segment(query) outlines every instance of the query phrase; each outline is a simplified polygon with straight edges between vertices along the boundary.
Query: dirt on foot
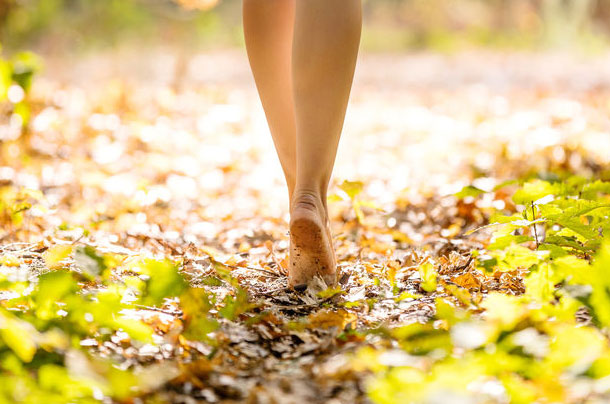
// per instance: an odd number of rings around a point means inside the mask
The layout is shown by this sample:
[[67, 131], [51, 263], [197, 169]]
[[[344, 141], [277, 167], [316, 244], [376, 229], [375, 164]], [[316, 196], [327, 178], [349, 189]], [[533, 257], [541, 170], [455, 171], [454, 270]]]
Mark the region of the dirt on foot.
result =
[[302, 288], [313, 280], [315, 276], [320, 276], [327, 285], [334, 285], [336, 281], [336, 266], [331, 235], [324, 220], [317, 210], [296, 207], [291, 216], [290, 229], [290, 239], [291, 243], [290, 252], [289, 286]]

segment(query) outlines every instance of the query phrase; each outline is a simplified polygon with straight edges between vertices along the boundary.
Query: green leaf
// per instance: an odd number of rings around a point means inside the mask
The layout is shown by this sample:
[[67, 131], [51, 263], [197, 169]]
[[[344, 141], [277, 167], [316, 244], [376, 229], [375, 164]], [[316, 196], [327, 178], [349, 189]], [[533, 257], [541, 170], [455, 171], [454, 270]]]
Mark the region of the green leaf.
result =
[[543, 263], [538, 266], [536, 270], [531, 271], [524, 281], [526, 288], [525, 296], [534, 301], [544, 303], [554, 301], [554, 292], [555, 278], [552, 267], [548, 263]]
[[535, 251], [517, 244], [513, 244], [501, 250], [492, 252], [491, 254], [497, 258], [497, 264], [495, 269], [503, 271], [508, 271], [516, 269], [527, 269], [536, 264], [537, 264], [550, 256], [548, 251]]
[[26, 125], [29, 122], [31, 114], [31, 111], [28, 103], [22, 101], [14, 105], [13, 109], [13, 113], [21, 118], [21, 121], [22, 125]]
[[419, 355], [427, 353], [437, 349], [447, 351], [451, 350], [452, 346], [450, 334], [445, 330], [435, 328], [432, 323], [421, 324], [414, 323], [409, 325], [400, 327], [393, 330], [392, 334], [399, 342], [403, 349], [410, 353]]
[[34, 298], [37, 306], [36, 313], [41, 319], [49, 319], [56, 316], [55, 304], [63, 300], [66, 295], [76, 293], [78, 286], [71, 273], [67, 271], [60, 270], [44, 274], [40, 276], [37, 289]]
[[590, 226], [582, 223], [578, 217], [571, 217], [563, 216], [556, 219], [556, 223], [577, 233], [583, 237], [588, 240], [594, 239], [600, 237], [599, 233], [594, 229]]
[[142, 303], [146, 305], [150, 305], [154, 306], [159, 305], [163, 302], [165, 298], [179, 296], [188, 285], [185, 280], [178, 270], [178, 266], [169, 260], [163, 260], [145, 259], [141, 266], [142, 271], [149, 276], [142, 298]]
[[530, 220], [520, 218], [513, 216], [505, 217], [503, 220], [501, 217], [495, 216], [490, 220], [490, 224], [476, 228], [465, 233], [465, 235], [469, 235], [473, 233], [486, 228], [502, 226], [513, 226], [513, 228], [526, 228], [535, 224], [547, 223], [547, 220], [543, 218], [542, 219]]
[[437, 282], [437, 275], [436, 271], [434, 267], [429, 261], [419, 266], [419, 273], [422, 281], [421, 282], [420, 287], [427, 292], [432, 292], [436, 290]]
[[248, 296], [246, 291], [241, 288], [238, 288], [235, 293], [235, 297], [230, 295], [226, 295], [223, 301], [223, 307], [219, 310], [219, 314], [223, 317], [227, 319], [232, 321], [236, 319], [239, 315], [246, 312], [250, 310], [251, 306], [248, 300]]
[[21, 52], [15, 55], [11, 61], [12, 65], [12, 80], [18, 84], [27, 92], [30, 90], [34, 74], [40, 70], [42, 66], [41, 60], [38, 56], [31, 52]]
[[520, 244], [533, 241], [533, 237], [529, 236], [521, 235], [515, 235], [509, 234], [496, 239], [487, 247], [490, 250], [494, 250], [503, 249], [511, 245], [516, 244]]
[[466, 310], [462, 310], [457, 308], [453, 305], [449, 303], [445, 300], [440, 298], [436, 298], [435, 301], [436, 309], [435, 318], [446, 321], [448, 324], [453, 325], [465, 320], [469, 318], [469, 312]]
[[56, 245], [51, 247], [43, 253], [43, 256], [46, 266], [51, 269], [57, 269], [61, 264], [63, 260], [69, 257], [73, 250], [72, 245]]
[[549, 251], [550, 255], [549, 258], [551, 259], [555, 259], [566, 256], [570, 254], [570, 250], [567, 250], [567, 249], [557, 245], [550, 243], [541, 243], [538, 247], [539, 252], [540, 251]]
[[348, 195], [351, 200], [353, 200], [363, 191], [363, 187], [364, 185], [362, 182], [358, 181], [352, 181], [344, 180], [342, 184], [338, 187], [342, 190]]
[[599, 358], [606, 348], [606, 341], [603, 335], [598, 331], [591, 327], [575, 327], [571, 325], [561, 325], [554, 328], [552, 334], [553, 338], [550, 346], [551, 350], [545, 361], [550, 368], [554, 368], [562, 370], [568, 367], [574, 367], [573, 372], [578, 373], [582, 373], [588, 369], [595, 360]]
[[0, 310], [0, 336], [6, 345], [24, 362], [30, 362], [33, 358], [37, 350], [35, 338], [38, 334], [37, 330], [29, 323], [19, 319], [4, 310]]
[[517, 214], [511, 215], [505, 215], [500, 212], [497, 212], [492, 215], [489, 220], [490, 224], [506, 224], [523, 219], [523, 217]]
[[239, 287], [239, 282], [232, 276], [231, 271], [232, 269], [223, 263], [216, 260], [212, 258], [212, 261], [214, 269], [219, 278], [230, 285], [234, 287]]
[[410, 367], [391, 368], [387, 373], [379, 375], [370, 382], [368, 388], [368, 393], [374, 403], [381, 404], [412, 403], [419, 403], [426, 402], [425, 397], [425, 388], [427, 384], [426, 375], [423, 371]]
[[418, 299], [422, 297], [422, 295], [409, 292], [401, 292], [399, 296], [395, 298], [395, 301], [398, 302], [408, 299]]
[[214, 301], [215, 299], [214, 295], [201, 288], [188, 288], [180, 297], [181, 308], [186, 316], [208, 315], [208, 313], [215, 305]]
[[149, 343], [153, 343], [153, 331], [151, 327], [141, 322], [141, 321], [124, 317], [119, 317], [114, 320], [114, 324], [115, 328], [119, 328], [126, 332], [132, 338], [142, 342]]
[[0, 101], [5, 101], [7, 97], [7, 93], [12, 81], [11, 77], [12, 73], [12, 69], [9, 63], [1, 59], [0, 60]]
[[215, 344], [215, 341], [211, 339], [209, 334], [219, 329], [220, 325], [216, 319], [204, 316], [193, 318], [181, 335], [190, 340], [201, 341], [205, 341], [211, 344]]
[[86, 397], [91, 397], [93, 391], [93, 387], [91, 382], [87, 380], [76, 380], [70, 376], [67, 368], [53, 364], [43, 364], [38, 371], [38, 382], [40, 387], [43, 391], [44, 396], [55, 393], [61, 396], [54, 402], [87, 402]]
[[580, 195], [581, 198], [585, 199], [596, 200], [600, 193], [603, 194], [610, 194], [610, 181], [596, 180], [598, 181], [591, 182], [583, 185]]
[[599, 201], [595, 201], [579, 199], [558, 199], [552, 203], [562, 209], [556, 214], [547, 213], [548, 218], [552, 219], [556, 217], [571, 216], [580, 216], [589, 214], [600, 217], [606, 217], [610, 212], [610, 203]]
[[202, 285], [211, 286], [222, 286], [223, 284], [222, 280], [214, 276], [206, 276], [201, 279], [201, 283]]
[[532, 202], [537, 201], [549, 195], [556, 194], [560, 190], [559, 186], [550, 183], [546, 181], [538, 180], [534, 180], [523, 185], [520, 189], [515, 192], [512, 199], [517, 204], [528, 205]]
[[547, 234], [545, 239], [545, 243], [541, 244], [541, 247], [548, 246], [550, 247], [553, 246], [561, 247], [564, 251], [572, 253], [579, 252], [590, 254], [593, 251], [579, 242], [575, 236], [571, 235], [565, 235], [568, 233], [573, 233], [571, 230], [563, 229], [561, 231], [555, 234]]
[[556, 259], [553, 263], [556, 272], [564, 279], [573, 284], [591, 284], [596, 281], [595, 274], [589, 262], [572, 255], [567, 256]]
[[209, 311], [215, 306], [214, 296], [202, 288], [188, 288], [180, 297], [181, 307], [187, 320], [185, 330], [182, 332], [185, 338], [193, 340], [202, 340], [212, 343], [208, 335], [218, 329], [219, 325], [218, 321], [212, 318], [208, 315]]
[[537, 390], [534, 384], [529, 381], [527, 381], [518, 375], [507, 372], [500, 376], [500, 379], [510, 398], [510, 402], [513, 404], [530, 404], [536, 401], [537, 394]]
[[497, 191], [505, 187], [511, 185], [516, 184], [520, 181], [516, 180], [506, 180], [497, 185], [493, 188], [493, 191]]
[[610, 327], [610, 238], [606, 238], [601, 246], [599, 251], [592, 265], [592, 280], [593, 292], [591, 296], [591, 303], [596, 315], [603, 326]]
[[347, 293], [343, 290], [342, 290], [341, 286], [336, 286], [338, 287], [330, 287], [317, 293], [317, 297], [324, 300], [329, 299], [335, 296], [344, 294]]
[[569, 284], [576, 285], [583, 285], [588, 286], [591, 290], [590, 296], [584, 301], [589, 307], [596, 323], [606, 327], [610, 327], [610, 239], [605, 239], [601, 245], [600, 250], [591, 265], [585, 260], [572, 256], [558, 258], [553, 264], [559, 277], [566, 280]]
[[126, 398], [133, 397], [134, 393], [134, 389], [138, 387], [139, 381], [136, 375], [129, 371], [118, 369], [114, 366], [108, 366], [106, 376], [110, 388], [108, 392], [113, 397], [118, 398], [120, 402], [127, 401]]
[[481, 255], [476, 258], [477, 266], [478, 268], [482, 268], [486, 273], [491, 273], [497, 265], [498, 264], [498, 260], [497, 258], [490, 255]]
[[486, 309], [485, 314], [485, 319], [492, 322], [498, 323], [503, 330], [511, 330], [526, 314], [526, 310], [520, 299], [515, 296], [507, 295], [503, 293], [495, 292], [490, 292], [480, 306]]
[[93, 246], [79, 246], [75, 248], [74, 257], [75, 266], [86, 276], [91, 279], [98, 277], [106, 268], [103, 256], [99, 255]]
[[476, 197], [484, 193], [486, 193], [487, 192], [471, 185], [468, 185], [463, 188], [458, 192], [453, 195], [457, 198], [462, 199], [468, 197]]

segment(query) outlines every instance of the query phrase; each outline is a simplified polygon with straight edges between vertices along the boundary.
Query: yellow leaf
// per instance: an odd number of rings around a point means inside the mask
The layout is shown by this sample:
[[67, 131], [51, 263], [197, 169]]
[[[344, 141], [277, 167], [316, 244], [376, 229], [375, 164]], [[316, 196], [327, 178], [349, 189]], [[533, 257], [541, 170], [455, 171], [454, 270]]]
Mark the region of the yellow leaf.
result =
[[436, 290], [437, 282], [437, 274], [434, 267], [429, 261], [419, 266], [419, 270], [420, 276], [422, 281], [420, 285], [423, 290], [427, 292], [432, 292]]
[[336, 327], [341, 331], [350, 323], [355, 328], [357, 317], [356, 315], [345, 310], [341, 309], [334, 311], [330, 309], [324, 309], [309, 315], [308, 317], [309, 323], [309, 327], [313, 329], [318, 328], [329, 329], [327, 328]]
[[537, 271], [531, 272], [525, 280], [526, 292], [526, 296], [530, 297], [532, 300], [540, 302], [548, 302], [554, 299], [554, 279], [552, 268], [549, 264], [544, 263], [538, 266]]
[[399, 264], [395, 261], [391, 261], [387, 263], [387, 270], [388, 268], [387, 275], [388, 279], [393, 286], [395, 282], [395, 280], [396, 274], [399, 268]]
[[51, 247], [43, 253], [43, 258], [47, 267], [51, 269], [56, 269], [60, 267], [61, 262], [65, 259], [71, 254], [73, 249], [72, 245], [58, 245]]
[[21, 262], [19, 258], [13, 255], [7, 254], [5, 255], [0, 256], [0, 265], [12, 267], [17, 267], [21, 265]]
[[601, 357], [606, 347], [606, 341], [603, 335], [598, 331], [591, 327], [577, 327], [570, 325], [563, 325], [555, 328], [552, 333], [551, 351], [545, 361], [552, 367], [559, 369], [570, 367], [578, 372], [582, 372], [588, 369], [594, 361]]
[[463, 305], [467, 307], [471, 305], [472, 296], [468, 290], [463, 288], [460, 288], [454, 285], [449, 284], [445, 284], [444, 286], [446, 290], [459, 300]]
[[0, 312], [0, 336], [6, 345], [24, 362], [30, 362], [33, 358], [37, 348], [34, 338], [39, 334], [35, 328], [30, 324], [15, 317], [8, 313]]
[[526, 312], [525, 308], [518, 297], [512, 296], [497, 292], [490, 292], [483, 302], [481, 304], [482, 307], [486, 309], [485, 318], [490, 321], [499, 323], [503, 329], [511, 329], [522, 319]]

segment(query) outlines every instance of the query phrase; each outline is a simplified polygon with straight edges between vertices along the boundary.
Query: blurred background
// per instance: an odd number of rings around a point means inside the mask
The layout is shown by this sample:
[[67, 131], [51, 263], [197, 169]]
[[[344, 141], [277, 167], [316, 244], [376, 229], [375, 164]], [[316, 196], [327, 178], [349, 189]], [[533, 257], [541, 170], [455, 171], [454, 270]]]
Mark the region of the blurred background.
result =
[[[601, 51], [609, 44], [610, 28], [610, 0], [364, 0], [365, 28], [363, 36], [363, 50], [368, 51], [393, 51], [428, 49], [449, 52], [480, 46], [504, 49], [576, 48], [587, 51]], [[0, 0], [0, 40], [7, 51], [28, 47], [45, 54], [69, 51], [80, 52], [107, 47], [131, 45], [166, 45], [205, 49], [242, 46], [241, 21], [241, 0]]]
[[[153, 189], [170, 205], [177, 208], [167, 225], [180, 227], [177, 216], [186, 223], [203, 223], [198, 231], [227, 216], [238, 217], [277, 216], [287, 208], [284, 182], [244, 51], [240, 0], [0, 0], [0, 170], [0, 185], [3, 181], [34, 189], [63, 190], [53, 206], [67, 207], [75, 193], [88, 200], [79, 216], [66, 209], [65, 218], [85, 224], [116, 216], [113, 211], [143, 212], [139, 195], [143, 189]], [[450, 194], [479, 178], [510, 179], [523, 176], [525, 168], [535, 173], [551, 170], [549, 163], [569, 166], [569, 171], [590, 175], [610, 160], [610, 52], [610, 0], [365, 0], [362, 45], [335, 170], [333, 187], [347, 179], [363, 182], [379, 204], [391, 204], [399, 193], [410, 190], [410, 201], [421, 197], [421, 188], [431, 188], [430, 194]], [[161, 221], [159, 211], [136, 219]], [[120, 225], [130, 229], [133, 223], [127, 221]]]
[[[0, 332], [17, 328], [0, 336], [0, 402], [12, 385], [20, 398], [35, 384], [43, 387], [29, 402], [76, 402], [55, 394], [81, 394], [80, 385], [59, 367], [64, 366], [102, 395], [103, 377], [121, 381], [116, 393], [123, 403], [132, 379], [84, 358], [89, 349], [120, 361], [120, 369], [152, 365], [139, 374], [151, 390], [176, 376], [170, 363], [183, 361], [172, 392], [184, 391], [185, 397], [171, 402], [193, 403], [192, 395], [211, 402], [250, 396], [250, 402], [318, 403], [329, 394], [342, 394], [340, 403], [362, 402], [364, 381], [353, 381], [347, 358], [356, 347], [372, 348], [357, 360], [373, 369], [393, 368], [387, 380], [398, 391], [420, 385], [430, 402], [474, 403], [515, 401], [536, 402], [591, 402], [608, 390], [610, 354], [602, 333], [581, 325], [597, 323], [595, 298], [585, 298], [588, 285], [569, 286], [592, 310], [579, 310], [565, 289], [554, 295], [550, 260], [512, 243], [531, 239], [530, 221], [499, 230], [489, 256], [486, 232], [463, 233], [493, 216], [517, 213], [506, 184], [534, 178], [583, 185], [591, 195], [607, 186], [584, 179], [610, 179], [610, 0], [365, 0], [362, 45], [329, 195], [329, 207], [338, 261], [351, 272], [339, 304], [339, 289], [325, 297], [323, 311], [309, 312], [319, 300], [284, 300], [272, 271], [288, 267], [288, 193], [245, 53], [241, 23], [241, 0], [0, 0], [0, 260]], [[138, 256], [167, 257], [182, 263], [190, 280], [215, 290], [220, 315], [249, 320], [240, 323], [218, 318], [228, 331], [214, 347], [193, 340], [187, 347], [175, 304], [151, 311], [150, 324], [160, 331], [150, 344], [132, 345], [114, 326], [142, 335], [141, 323], [118, 322], [118, 292], [131, 306], [141, 287], [170, 294], [177, 288], [175, 275], [134, 276]], [[564, 218], [558, 225], [535, 227], [554, 257], [569, 253], [579, 269], [599, 246], [603, 228], [590, 212], [608, 202], [570, 198], [539, 212]], [[72, 245], [88, 245], [71, 268], [83, 266], [78, 283], [87, 283], [86, 296], [100, 289], [99, 306], [79, 297], [53, 315], [50, 304], [73, 287], [58, 270], [50, 273], [62, 295], [34, 286], [35, 275], [48, 268], [63, 268]], [[212, 256], [234, 269], [262, 303], [248, 317], [239, 315], [247, 304], [238, 291], [233, 300], [214, 274]], [[432, 329], [423, 323], [435, 313], [434, 297], [453, 295], [463, 305], [479, 312], [489, 291], [504, 305], [484, 323], [444, 304]], [[438, 293], [419, 298], [418, 278], [435, 279], [439, 267]], [[476, 252], [483, 267], [498, 261], [493, 277], [476, 274], [470, 264]], [[186, 324], [190, 307], [212, 307], [201, 294], [183, 303]], [[111, 265], [89, 246], [124, 264], [112, 270], [112, 283], [89, 282], [107, 278]], [[365, 331], [411, 322], [422, 323], [398, 333]], [[534, 195], [556, 192], [558, 185], [531, 182]], [[203, 338], [215, 318], [202, 316], [195, 339]], [[372, 346], [393, 347], [375, 359]], [[382, 339], [382, 335], [402, 335], [399, 342]], [[58, 326], [73, 347], [66, 351]], [[539, 269], [521, 282], [533, 262]], [[558, 381], [574, 384], [563, 394]], [[600, 316], [610, 311], [600, 297]], [[22, 342], [21, 355], [8, 340]], [[114, 282], [115, 273], [133, 292]], [[516, 371], [499, 370], [491, 360]], [[415, 369], [432, 369], [429, 376]], [[39, 380], [29, 379], [39, 369]]]

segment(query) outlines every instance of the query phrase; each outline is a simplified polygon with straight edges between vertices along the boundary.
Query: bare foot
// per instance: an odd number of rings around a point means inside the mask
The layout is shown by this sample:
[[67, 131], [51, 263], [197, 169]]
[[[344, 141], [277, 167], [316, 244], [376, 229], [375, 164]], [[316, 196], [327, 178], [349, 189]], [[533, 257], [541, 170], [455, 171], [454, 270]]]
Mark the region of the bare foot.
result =
[[326, 210], [319, 196], [308, 193], [297, 194], [292, 204], [290, 227], [290, 238], [291, 242], [289, 276], [289, 286], [302, 289], [317, 275], [321, 276], [328, 285], [334, 285], [336, 281], [336, 264], [329, 223]]

